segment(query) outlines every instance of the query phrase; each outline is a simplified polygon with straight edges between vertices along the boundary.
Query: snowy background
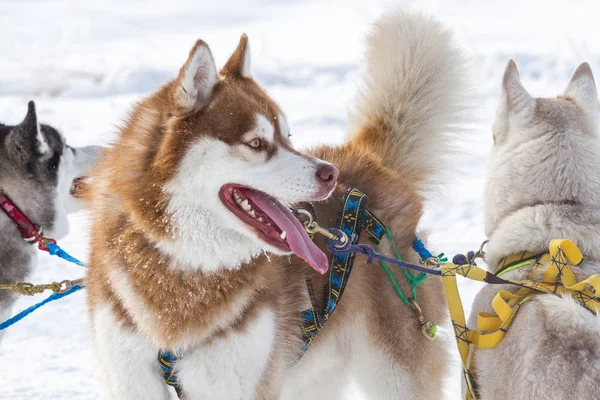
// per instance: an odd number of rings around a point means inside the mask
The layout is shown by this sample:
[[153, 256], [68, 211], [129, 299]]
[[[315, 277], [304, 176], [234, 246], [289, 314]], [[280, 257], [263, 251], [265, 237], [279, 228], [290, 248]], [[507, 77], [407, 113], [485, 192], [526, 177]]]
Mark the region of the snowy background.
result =
[[[483, 189], [486, 156], [491, 145], [491, 125], [504, 66], [509, 58], [515, 58], [528, 91], [537, 96], [554, 96], [562, 92], [574, 67], [586, 60], [600, 77], [600, 5], [597, 0], [583, 1], [468, 1], [348, 1], [315, 2], [262, 0], [251, 5], [241, 1], [113, 1], [1, 0], [0, 11], [0, 122], [19, 123], [25, 115], [27, 100], [36, 99], [40, 119], [60, 129], [72, 145], [107, 144], [114, 138], [119, 124], [132, 104], [175, 75], [197, 37], [209, 43], [218, 65], [222, 65], [235, 47], [242, 32], [248, 33], [251, 42], [254, 74], [286, 112], [298, 146], [322, 142], [340, 142], [346, 129], [346, 110], [355, 97], [364, 49], [364, 37], [372, 21], [392, 6], [427, 11], [455, 30], [457, 41], [472, 59], [476, 91], [473, 132], [463, 153], [455, 157], [467, 168], [444, 188], [441, 196], [430, 204], [422, 225], [431, 231], [432, 248], [451, 254], [477, 248], [483, 239], [481, 194]], [[2, 399], [91, 399], [106, 398], [90, 340], [84, 291], [45, 307], [7, 331], [0, 348], [0, 383]], [[31, 282], [79, 278], [84, 273], [80, 268], [42, 255]], [[62, 246], [80, 259], [87, 259], [88, 221], [83, 213], [71, 217], [71, 234], [61, 242]], [[448, 385], [447, 399], [460, 399], [458, 373]], [[461, 290], [468, 305], [478, 286], [462, 283]], [[18, 301], [15, 312], [43, 299], [43, 295]], [[348, 397], [357, 398], [354, 389]], [[447, 341], [454, 352], [454, 342]]]

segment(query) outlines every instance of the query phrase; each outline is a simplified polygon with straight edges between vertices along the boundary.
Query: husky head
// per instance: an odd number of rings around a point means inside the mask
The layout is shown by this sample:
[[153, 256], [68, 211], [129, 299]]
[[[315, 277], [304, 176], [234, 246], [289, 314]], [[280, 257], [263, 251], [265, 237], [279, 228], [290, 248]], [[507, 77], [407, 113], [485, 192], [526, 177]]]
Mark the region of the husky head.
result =
[[574, 73], [563, 95], [553, 99], [532, 97], [522, 85], [515, 63], [511, 60], [508, 64], [502, 84], [502, 98], [493, 128], [494, 144], [491, 154], [485, 193], [485, 216], [486, 232], [489, 237], [505, 217], [522, 208], [542, 204], [558, 204], [573, 203], [596, 206], [600, 201], [600, 139], [598, 133], [598, 123], [600, 116], [600, 106], [592, 71], [587, 63], [580, 65]]
[[47, 236], [57, 238], [64, 236], [68, 231], [67, 213], [81, 208], [80, 201], [73, 196], [73, 183], [77, 178], [81, 178], [92, 165], [98, 153], [98, 147], [73, 148], [67, 145], [63, 136], [53, 127], [39, 123], [36, 114], [35, 105], [32, 100], [28, 105], [28, 110], [24, 120], [19, 125], [11, 126], [0, 124], [0, 191], [4, 193], [36, 224], [42, 227]]
[[[158, 241], [159, 247], [176, 258], [180, 267], [207, 270], [236, 267], [263, 251], [279, 254], [295, 253], [323, 273], [327, 268], [327, 257], [311, 242], [300, 223], [289, 211], [288, 205], [295, 202], [326, 199], [331, 193], [337, 181], [338, 171], [333, 165], [294, 150], [290, 141], [290, 130], [284, 113], [252, 78], [250, 70], [250, 50], [247, 37], [243, 35], [236, 50], [219, 73], [216, 68], [210, 49], [202, 40], [197, 42], [176, 79], [141, 105], [133, 115], [133, 129], [159, 130], [163, 132], [154, 158], [148, 168], [153, 177], [136, 179], [135, 185], [155, 185], [162, 180], [162, 192], [166, 194], [165, 209], [172, 235]], [[132, 146], [133, 151], [141, 146]]]

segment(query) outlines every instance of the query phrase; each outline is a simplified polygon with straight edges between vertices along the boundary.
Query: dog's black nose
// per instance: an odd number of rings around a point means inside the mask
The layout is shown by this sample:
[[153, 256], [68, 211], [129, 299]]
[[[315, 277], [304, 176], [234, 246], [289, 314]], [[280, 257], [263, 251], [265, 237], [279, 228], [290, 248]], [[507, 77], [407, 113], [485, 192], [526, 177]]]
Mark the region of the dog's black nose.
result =
[[338, 169], [334, 166], [328, 163], [320, 163], [317, 167], [316, 176], [317, 174], [318, 179], [326, 183], [336, 183], [339, 173]]

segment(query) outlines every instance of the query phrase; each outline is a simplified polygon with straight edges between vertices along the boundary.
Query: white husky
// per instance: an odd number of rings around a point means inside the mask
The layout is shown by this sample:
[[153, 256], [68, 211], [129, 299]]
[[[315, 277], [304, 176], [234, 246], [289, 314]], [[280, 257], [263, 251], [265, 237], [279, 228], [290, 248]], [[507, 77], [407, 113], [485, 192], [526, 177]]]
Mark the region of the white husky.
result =
[[[564, 94], [554, 99], [532, 98], [522, 85], [515, 63], [510, 60], [503, 79], [503, 95], [493, 130], [494, 140], [485, 194], [485, 227], [489, 239], [486, 262], [494, 273], [501, 258], [524, 251], [544, 252], [552, 239], [569, 239], [575, 242], [584, 254], [584, 261], [575, 271], [580, 279], [600, 272], [600, 141], [598, 129], [600, 106], [592, 71], [587, 63], [580, 65], [574, 73]], [[474, 366], [481, 399], [594, 399], [599, 397], [600, 373], [600, 320], [571, 299], [548, 295], [540, 295], [523, 305], [502, 342], [496, 348], [475, 351]], [[477, 313], [491, 310], [491, 300], [500, 288], [487, 286], [476, 297], [469, 325], [474, 326]], [[523, 267], [504, 276], [520, 280], [529, 274], [531, 267]]]

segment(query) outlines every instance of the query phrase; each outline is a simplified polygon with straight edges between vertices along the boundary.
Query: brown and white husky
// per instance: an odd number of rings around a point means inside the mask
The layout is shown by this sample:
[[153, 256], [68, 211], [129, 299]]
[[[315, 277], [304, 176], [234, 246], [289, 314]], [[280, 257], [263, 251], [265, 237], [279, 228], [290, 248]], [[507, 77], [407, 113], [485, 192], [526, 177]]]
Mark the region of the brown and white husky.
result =
[[[343, 299], [305, 356], [296, 363], [303, 341], [299, 312], [310, 304], [303, 281], [310, 277], [318, 290], [326, 281], [327, 259], [321, 237], [312, 242], [287, 206], [300, 201], [313, 201], [322, 226], [333, 226], [341, 192], [353, 185], [369, 195], [371, 209], [389, 226], [405, 260], [417, 261], [411, 246], [422, 210], [422, 193], [432, 183], [436, 170], [445, 168], [441, 158], [464, 108], [464, 63], [460, 52], [451, 46], [451, 35], [437, 23], [420, 15], [391, 13], [376, 23], [368, 42], [367, 75], [359, 103], [352, 117], [355, 127], [346, 144], [336, 147], [323, 146], [304, 153], [295, 150], [289, 141], [290, 129], [281, 109], [250, 76], [250, 50], [246, 36], [219, 73], [207, 44], [198, 40], [176, 79], [136, 105], [115, 144], [107, 151], [94, 177], [92, 197], [92, 252], [87, 279], [90, 310], [100, 364], [114, 399], [164, 399], [170, 397], [156, 357], [161, 348], [185, 352], [176, 366], [186, 399], [217, 399], [342, 398], [350, 375], [356, 379], [369, 399], [440, 399], [448, 359], [444, 344], [424, 338], [411, 309], [400, 301], [382, 269], [358, 257]], [[419, 303], [428, 319], [437, 324], [447, 320], [440, 281], [431, 278], [418, 288]], [[410, 290], [400, 270], [393, 272], [405, 291]], [[389, 242], [379, 249], [389, 254]]]

